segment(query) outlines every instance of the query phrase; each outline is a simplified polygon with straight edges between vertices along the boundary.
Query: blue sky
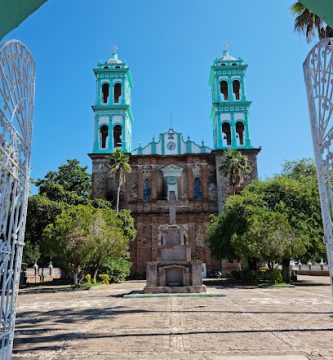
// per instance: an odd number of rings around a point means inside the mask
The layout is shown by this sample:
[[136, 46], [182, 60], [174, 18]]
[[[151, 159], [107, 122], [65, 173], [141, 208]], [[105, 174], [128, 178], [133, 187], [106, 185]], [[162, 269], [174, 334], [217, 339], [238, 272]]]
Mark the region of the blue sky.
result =
[[48, 170], [54, 170], [68, 159], [77, 158], [91, 169], [88, 153], [92, 151], [93, 139], [93, 113], [91, 109], [95, 99], [95, 78], [92, 70], [99, 60], [107, 60], [111, 55], [113, 43], [119, 47], [119, 57], [126, 59], [131, 69], [134, 82], [132, 97], [132, 108], [135, 119], [133, 131], [133, 149], [141, 142], [146, 144], [152, 137], [169, 128], [171, 112], [173, 116], [173, 128], [197, 142], [204, 140], [207, 145], [212, 146], [213, 140], [210, 118], [211, 96], [208, 81], [210, 66], [215, 58], [222, 55], [224, 43], [228, 43], [230, 53], [236, 57], [240, 56], [249, 64], [246, 82], [248, 99], [252, 101], [250, 116], [250, 132], [253, 145], [263, 147], [258, 159], [259, 177], [265, 178], [279, 172], [283, 161], [313, 156], [308, 113], [302, 69], [302, 64], [310, 48], [303, 37], [293, 32], [293, 17], [288, 10], [293, 0], [227, 0], [94, 0], [50, 0], [16, 29], [7, 35], [4, 40], [15, 38], [24, 42], [29, 48], [37, 62], [36, 98], [33, 136], [32, 177], [43, 177]]

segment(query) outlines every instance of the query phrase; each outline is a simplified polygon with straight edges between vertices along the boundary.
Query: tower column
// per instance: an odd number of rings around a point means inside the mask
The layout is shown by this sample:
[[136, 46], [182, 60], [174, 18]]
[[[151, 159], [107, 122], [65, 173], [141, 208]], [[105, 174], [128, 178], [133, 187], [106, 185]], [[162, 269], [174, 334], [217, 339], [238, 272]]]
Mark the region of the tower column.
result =
[[154, 163], [151, 165], [152, 169], [151, 171], [152, 185], [152, 200], [156, 200], [157, 198], [157, 172], [156, 163], [156, 159], [154, 159]]
[[237, 147], [236, 130], [236, 126], [234, 118], [234, 113], [231, 113], [231, 121], [230, 125], [231, 129], [231, 140], [232, 148], [233, 148]]

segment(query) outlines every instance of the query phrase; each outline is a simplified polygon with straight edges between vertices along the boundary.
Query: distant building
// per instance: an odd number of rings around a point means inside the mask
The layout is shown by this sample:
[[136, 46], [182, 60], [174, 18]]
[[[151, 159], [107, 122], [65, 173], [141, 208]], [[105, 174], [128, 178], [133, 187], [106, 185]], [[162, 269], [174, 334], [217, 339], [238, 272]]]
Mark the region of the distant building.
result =
[[225, 50], [222, 57], [214, 60], [210, 73], [209, 83], [212, 94], [211, 120], [213, 129], [213, 150], [203, 143], [198, 144], [172, 129], [160, 134], [157, 139], [153, 139], [149, 144], [132, 149], [132, 128], [133, 116], [131, 110], [131, 100], [132, 80], [130, 71], [126, 62], [119, 59], [116, 50], [107, 62], [98, 64], [94, 71], [96, 78], [96, 100], [93, 110], [95, 115], [94, 122], [95, 131], [93, 151], [90, 155], [93, 165], [93, 197], [114, 201], [116, 197], [117, 184], [115, 182], [114, 173], [110, 172], [108, 156], [119, 148], [130, 155], [130, 162], [133, 172], [127, 175], [126, 182], [120, 193], [120, 208], [130, 208], [136, 221], [137, 237], [131, 246], [131, 258], [133, 262], [133, 272], [139, 277], [145, 277], [146, 262], [156, 260], [158, 228], [160, 224], [168, 224], [168, 205], [167, 198], [170, 191], [175, 191], [177, 198], [177, 224], [188, 224], [193, 257], [202, 259], [207, 265], [208, 270], [221, 268], [221, 263], [214, 261], [211, 257], [209, 249], [205, 243], [205, 235], [211, 214], [216, 214], [222, 210], [222, 204], [232, 192], [228, 180], [218, 171], [226, 149], [237, 149], [248, 158], [253, 170], [252, 175], [246, 177], [245, 184], [257, 177], [257, 155], [261, 149], [252, 147], [250, 136], [248, 115], [251, 102], [247, 100], [245, 89], [245, 75], [247, 67], [241, 58], [235, 59]]

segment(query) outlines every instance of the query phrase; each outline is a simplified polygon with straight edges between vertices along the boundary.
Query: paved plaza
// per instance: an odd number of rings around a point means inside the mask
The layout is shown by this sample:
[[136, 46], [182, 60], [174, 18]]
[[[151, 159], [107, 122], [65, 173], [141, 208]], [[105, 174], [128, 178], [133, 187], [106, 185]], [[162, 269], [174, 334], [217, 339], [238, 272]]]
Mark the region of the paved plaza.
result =
[[[292, 288], [223, 287], [218, 282], [208, 287], [209, 297], [141, 297], [135, 293], [142, 290], [145, 284], [141, 281], [133, 281], [95, 288], [88, 291], [72, 291], [67, 288], [54, 292], [54, 288], [42, 288], [39, 294], [31, 289], [22, 290], [19, 298], [13, 359], [60, 359], [65, 360], [88, 359], [92, 360], [113, 359], [173, 359], [198, 359], [253, 360], [257, 359], [274, 360], [318, 360], [333, 359], [333, 307], [328, 278], [313, 278], [317, 285], [304, 277], [305, 285]], [[130, 297], [123, 297], [124, 294], [135, 294]]]

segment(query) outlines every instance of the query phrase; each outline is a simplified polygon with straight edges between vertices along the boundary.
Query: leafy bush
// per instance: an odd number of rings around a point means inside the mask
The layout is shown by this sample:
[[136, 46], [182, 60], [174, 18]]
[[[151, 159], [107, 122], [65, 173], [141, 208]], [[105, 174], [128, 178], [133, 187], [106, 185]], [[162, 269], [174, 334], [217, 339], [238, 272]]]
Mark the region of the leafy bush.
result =
[[264, 280], [274, 283], [282, 283], [283, 279], [282, 275], [282, 271], [279, 269], [267, 269], [264, 273]]
[[98, 282], [104, 284], [109, 284], [110, 282], [110, 275], [108, 274], [99, 274], [98, 277]]
[[128, 260], [124, 258], [120, 257], [115, 259], [109, 258], [105, 261], [104, 261], [102, 266], [103, 272], [108, 274], [110, 277], [110, 282], [118, 282], [126, 280], [126, 278], [130, 275], [130, 271], [132, 263]]

